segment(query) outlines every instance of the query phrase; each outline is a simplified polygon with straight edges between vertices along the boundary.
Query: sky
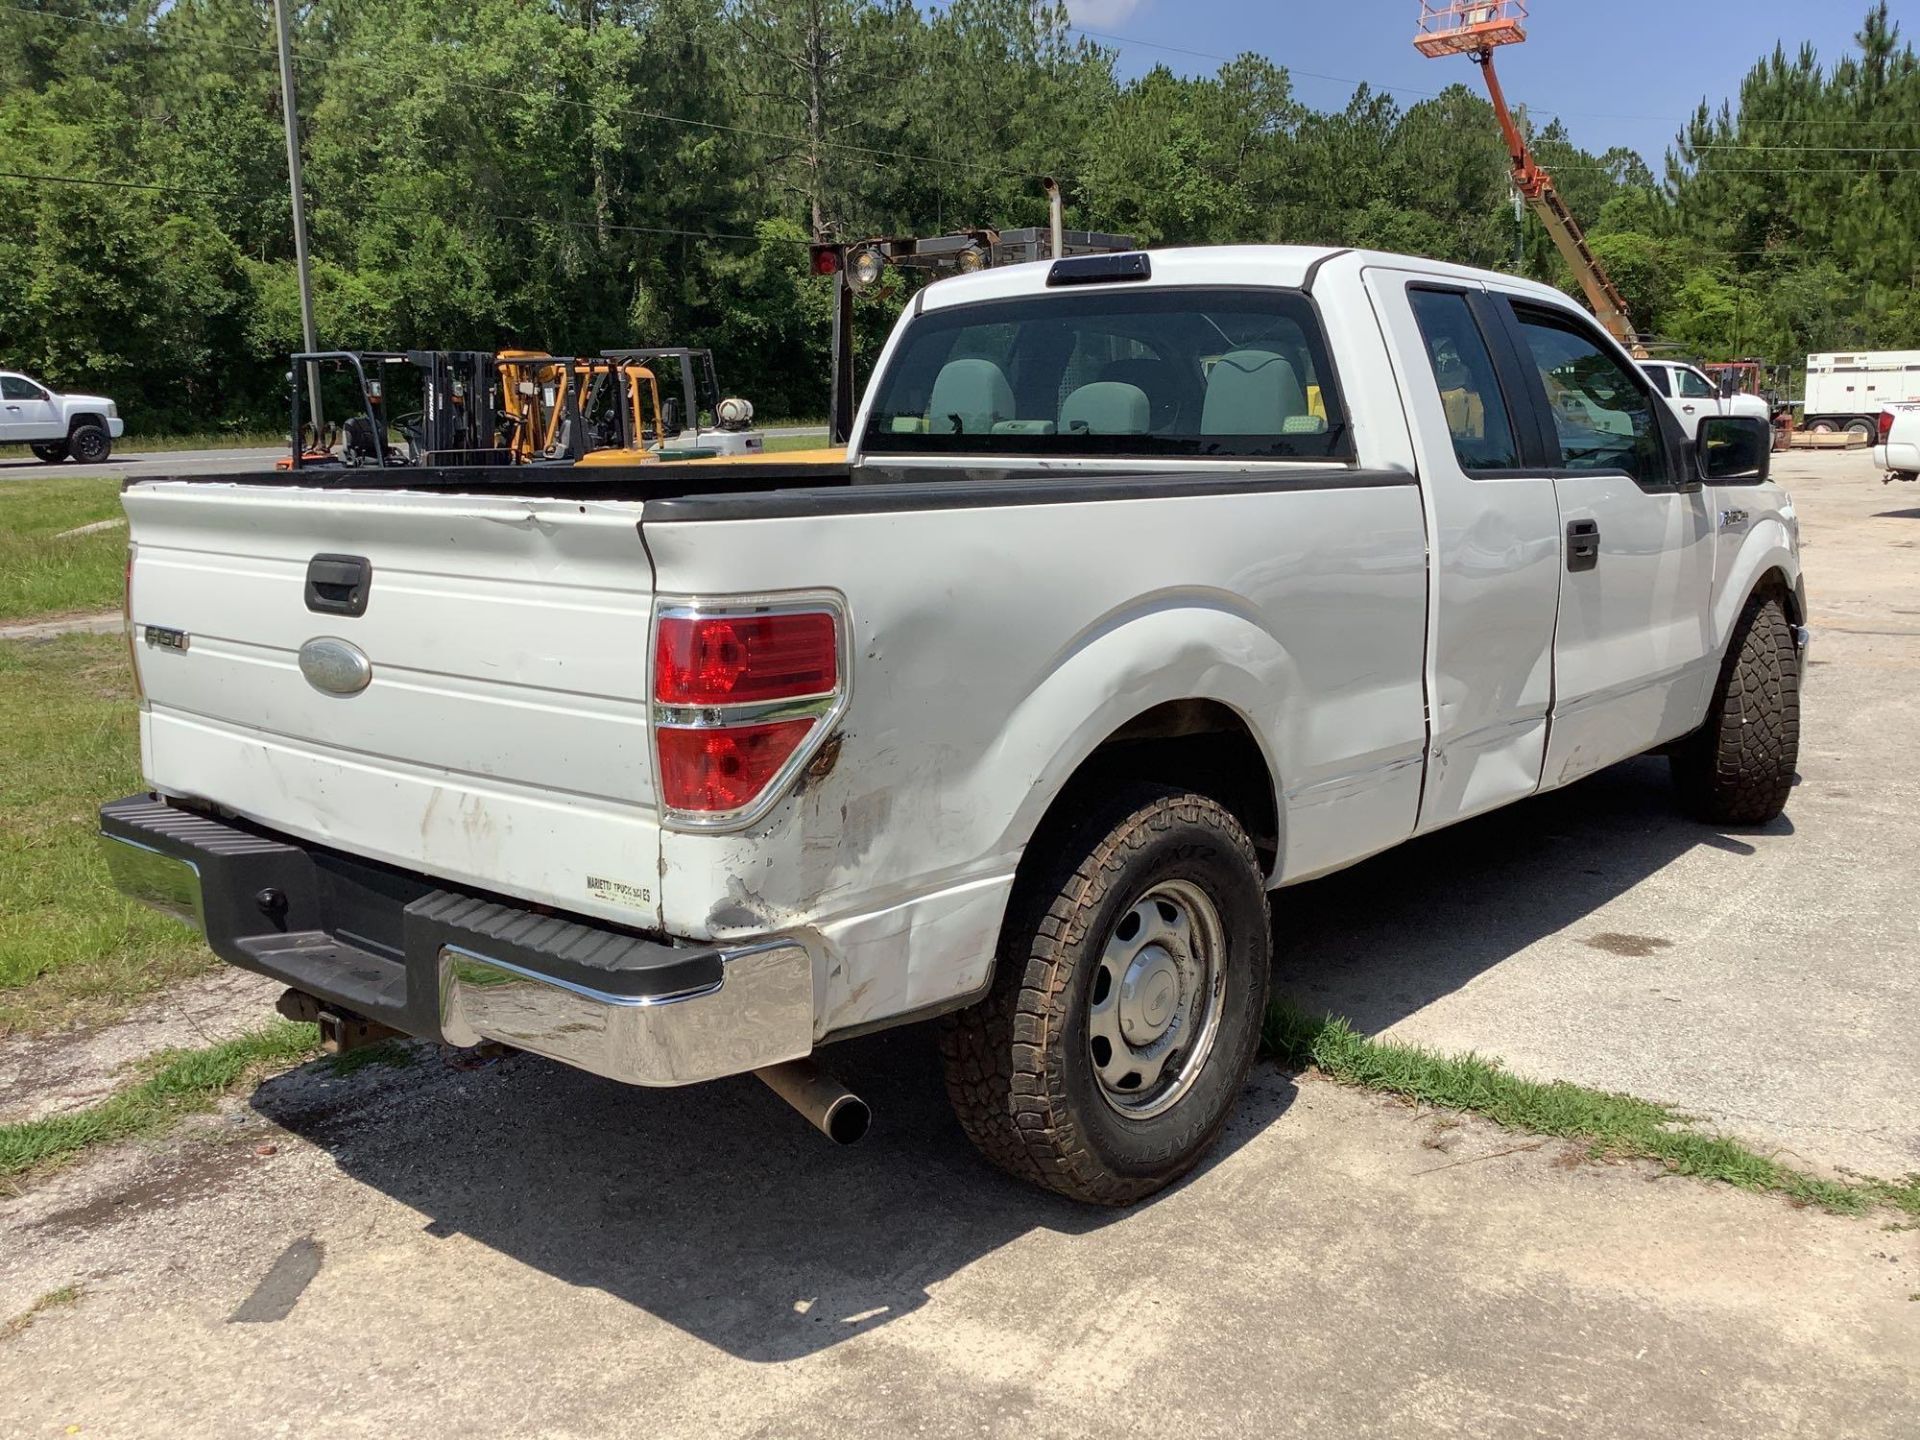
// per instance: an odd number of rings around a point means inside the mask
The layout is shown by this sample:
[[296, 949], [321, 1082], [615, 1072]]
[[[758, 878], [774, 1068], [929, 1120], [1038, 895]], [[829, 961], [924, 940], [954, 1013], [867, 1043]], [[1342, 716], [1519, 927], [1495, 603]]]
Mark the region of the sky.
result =
[[[1824, 65], [1849, 52], [1870, 0], [1529, 0], [1526, 42], [1498, 52], [1499, 75], [1511, 102], [1527, 104], [1537, 119], [1559, 113], [1577, 143], [1595, 153], [1620, 144], [1640, 151], [1656, 169], [1675, 133], [1704, 96], [1714, 106], [1735, 95], [1747, 70], [1781, 41], [1792, 55], [1803, 41], [1811, 41]], [[1076, 26], [1119, 52], [1118, 71], [1126, 79], [1162, 63], [1181, 73], [1211, 73], [1224, 57], [1251, 49], [1290, 69], [1299, 100], [1320, 109], [1342, 108], [1361, 78], [1409, 105], [1457, 80], [1480, 89], [1479, 76], [1467, 58], [1425, 59], [1412, 48], [1420, 0], [1067, 0]], [[1889, 10], [1904, 40], [1920, 44], [1920, 0], [1893, 0]]]

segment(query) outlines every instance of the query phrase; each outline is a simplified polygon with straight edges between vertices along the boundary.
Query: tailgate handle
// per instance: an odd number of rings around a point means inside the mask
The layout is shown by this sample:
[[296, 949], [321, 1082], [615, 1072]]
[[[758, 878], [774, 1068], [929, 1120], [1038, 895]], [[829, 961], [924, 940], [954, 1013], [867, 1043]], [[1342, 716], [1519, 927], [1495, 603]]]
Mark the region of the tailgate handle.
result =
[[359, 617], [365, 612], [369, 596], [372, 568], [366, 557], [336, 554], [318, 554], [311, 559], [306, 572], [305, 603], [309, 611]]
[[1600, 553], [1600, 537], [1598, 523], [1592, 520], [1569, 521], [1566, 532], [1566, 567], [1572, 573], [1596, 568]]

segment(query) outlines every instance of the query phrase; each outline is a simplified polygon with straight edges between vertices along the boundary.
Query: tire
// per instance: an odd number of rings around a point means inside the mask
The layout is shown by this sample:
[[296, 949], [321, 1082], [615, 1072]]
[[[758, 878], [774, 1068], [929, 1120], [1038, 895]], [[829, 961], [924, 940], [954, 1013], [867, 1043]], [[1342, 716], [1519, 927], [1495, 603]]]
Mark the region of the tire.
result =
[[1847, 434], [1860, 438], [1873, 439], [1876, 433], [1876, 427], [1874, 423], [1863, 418], [1857, 418], [1848, 422], [1845, 427]]
[[1675, 782], [1685, 808], [1701, 821], [1723, 825], [1759, 825], [1782, 814], [1795, 777], [1799, 738], [1800, 659], [1785, 611], [1777, 598], [1763, 594], [1750, 597], [1732, 636], [1703, 727], [1676, 747], [1670, 759]]
[[35, 442], [30, 444], [30, 450], [39, 460], [50, 464], [63, 462], [68, 458], [69, 450], [67, 442], [63, 441]]
[[1213, 799], [1165, 786], [1133, 784], [1122, 789], [1034, 858], [1038, 867], [1017, 885], [1002, 934], [992, 990], [985, 1000], [945, 1021], [940, 1042], [950, 1099], [964, 1131], [988, 1159], [1010, 1173], [1082, 1202], [1127, 1205], [1162, 1189], [1192, 1168], [1217, 1139], [1255, 1058], [1270, 979], [1271, 938], [1263, 877], [1253, 846], [1239, 823]]
[[88, 422], [75, 425], [70, 432], [67, 445], [74, 459], [80, 464], [98, 464], [104, 462], [111, 454], [111, 439], [106, 429], [98, 424]]
[[1806, 427], [1811, 433], [1820, 434], [1827, 434], [1836, 433], [1837, 427], [1831, 420], [1821, 419], [1813, 422]]

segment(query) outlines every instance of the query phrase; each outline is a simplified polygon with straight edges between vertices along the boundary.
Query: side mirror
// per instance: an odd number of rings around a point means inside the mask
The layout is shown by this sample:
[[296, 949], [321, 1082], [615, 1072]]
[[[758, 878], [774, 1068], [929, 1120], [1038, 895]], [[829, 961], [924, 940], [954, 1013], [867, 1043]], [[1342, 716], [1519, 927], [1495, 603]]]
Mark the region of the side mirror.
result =
[[1707, 416], [1699, 422], [1696, 434], [1695, 461], [1698, 474], [1704, 482], [1717, 484], [1742, 483], [1757, 484], [1766, 481], [1769, 476], [1772, 436], [1768, 422], [1756, 416]]

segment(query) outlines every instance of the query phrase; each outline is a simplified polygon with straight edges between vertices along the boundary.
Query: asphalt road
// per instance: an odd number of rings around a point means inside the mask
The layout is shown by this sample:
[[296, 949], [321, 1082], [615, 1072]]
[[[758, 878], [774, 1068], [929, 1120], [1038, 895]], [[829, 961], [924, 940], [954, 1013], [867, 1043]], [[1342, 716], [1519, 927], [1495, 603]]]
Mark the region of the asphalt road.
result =
[[[1911, 1437], [1920, 1410], [1920, 1232], [1682, 1179], [1262, 1067], [1213, 1160], [1181, 1187], [1128, 1213], [1083, 1210], [1002, 1179], [974, 1157], [946, 1112], [924, 1030], [838, 1046], [830, 1063], [876, 1106], [875, 1132], [855, 1150], [831, 1148], [749, 1078], [679, 1091], [632, 1091], [522, 1055], [470, 1072], [422, 1050], [407, 1069], [303, 1067], [159, 1146], [125, 1146], [0, 1200], [0, 1325], [66, 1285], [78, 1293], [0, 1341], [0, 1435], [405, 1434], [467, 1431], [574, 1437], [1300, 1435]], [[1882, 1174], [1915, 1168], [1920, 905], [1910, 881], [1920, 763], [1908, 736], [1920, 650], [1920, 489], [1883, 488], [1862, 455], [1786, 459], [1804, 524], [1815, 633], [1799, 787], [1786, 820], [1758, 831], [1717, 833], [1677, 819], [1658, 762], [1640, 761], [1277, 898], [1282, 989], [1373, 1029], [1500, 1056], [1517, 1072], [1585, 1080], [1679, 1103], [1766, 1148]]]
[[[88, 466], [65, 462], [52, 467], [32, 458], [0, 459], [0, 479], [52, 476], [108, 476], [173, 475], [189, 477], [235, 474], [270, 468], [274, 461], [287, 453], [284, 447], [186, 451], [116, 451], [105, 464]], [[772, 427], [762, 432], [770, 438], [825, 435], [821, 427]]]

